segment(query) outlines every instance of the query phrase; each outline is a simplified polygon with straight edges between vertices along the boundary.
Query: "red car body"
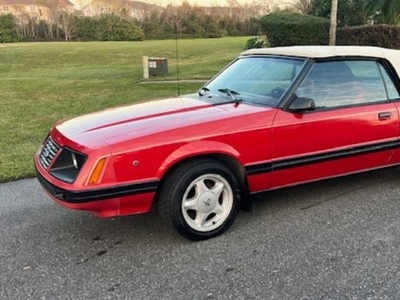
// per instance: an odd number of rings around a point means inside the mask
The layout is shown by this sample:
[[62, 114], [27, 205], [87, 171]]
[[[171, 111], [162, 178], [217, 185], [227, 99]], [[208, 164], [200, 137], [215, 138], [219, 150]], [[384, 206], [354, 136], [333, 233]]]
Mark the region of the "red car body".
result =
[[[392, 52], [382, 54], [380, 48], [340, 47], [336, 51], [329, 47], [288, 47], [245, 52], [241, 57], [285, 57], [302, 59], [302, 68], [285, 89], [276, 105], [261, 105], [236, 99], [230, 91], [224, 96], [228, 101], [215, 103], [204, 100], [202, 93], [110, 109], [58, 123], [51, 131], [43, 146], [40, 147], [34, 158], [38, 179], [52, 199], [61, 205], [73, 209], [86, 210], [103, 217], [109, 217], [148, 212], [152, 207], [165, 177], [183, 162], [195, 159], [212, 159], [226, 166], [238, 180], [243, 201], [250, 195], [269, 190], [346, 174], [395, 165], [400, 163], [399, 114], [400, 104], [398, 97], [365, 103], [315, 108], [316, 98], [309, 107], [307, 97], [302, 98], [304, 103], [299, 109], [293, 107], [293, 95], [297, 93], [307, 79], [316, 61], [335, 61], [347, 56], [352, 60], [370, 60], [386, 70], [389, 77], [398, 93], [398, 77], [395, 64], [390, 59]], [[64, 180], [64, 175], [52, 175], [51, 170], [64, 149], [68, 154], [75, 153], [70, 163], [61, 164], [60, 170], [70, 168], [73, 163], [78, 170], [75, 178]]]

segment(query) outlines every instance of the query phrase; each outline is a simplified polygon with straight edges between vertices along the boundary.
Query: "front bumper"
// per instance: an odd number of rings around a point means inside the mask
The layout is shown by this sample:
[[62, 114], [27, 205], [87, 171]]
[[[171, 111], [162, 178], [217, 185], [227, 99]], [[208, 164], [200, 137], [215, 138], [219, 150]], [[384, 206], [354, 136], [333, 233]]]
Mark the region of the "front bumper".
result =
[[[97, 215], [104, 217], [111, 217], [119, 215], [124, 215], [142, 213], [149, 211], [154, 198], [155, 193], [159, 184], [158, 180], [149, 181], [130, 184], [116, 185], [107, 187], [87, 189], [66, 189], [60, 185], [66, 185], [64, 182], [57, 185], [48, 173], [43, 174], [37, 158], [35, 156], [35, 162], [36, 176], [39, 182], [50, 197], [55, 201], [62, 206], [72, 209], [88, 211]], [[48, 175], [49, 179], [46, 178]]]
[[53, 197], [61, 201], [69, 203], [83, 203], [114, 198], [117, 198], [125, 196], [131, 196], [144, 193], [155, 192], [158, 185], [158, 181], [153, 181], [141, 183], [132, 184], [128, 185], [119, 185], [111, 187], [97, 189], [83, 190], [79, 190], [73, 191], [60, 188], [45, 179], [36, 167], [36, 176], [38, 180], [44, 189]]

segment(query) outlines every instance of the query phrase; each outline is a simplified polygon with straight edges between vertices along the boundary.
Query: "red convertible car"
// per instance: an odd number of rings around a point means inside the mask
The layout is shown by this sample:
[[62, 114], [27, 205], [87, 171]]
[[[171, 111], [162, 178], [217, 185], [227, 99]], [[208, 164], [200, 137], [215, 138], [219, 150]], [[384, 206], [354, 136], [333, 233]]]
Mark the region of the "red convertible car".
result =
[[57, 203], [68, 208], [89, 211], [103, 217], [110, 217], [148, 212], [155, 204], [161, 215], [172, 224], [179, 233], [189, 239], [198, 240], [214, 237], [225, 231], [233, 222], [240, 206], [249, 202], [252, 195], [269, 190], [332, 177], [400, 164], [399, 112], [400, 108], [400, 51], [371, 47], [341, 46], [295, 46], [248, 50], [244, 52], [194, 94], [111, 109], [79, 117], [56, 124], [34, 157], [38, 180], [47, 192]]

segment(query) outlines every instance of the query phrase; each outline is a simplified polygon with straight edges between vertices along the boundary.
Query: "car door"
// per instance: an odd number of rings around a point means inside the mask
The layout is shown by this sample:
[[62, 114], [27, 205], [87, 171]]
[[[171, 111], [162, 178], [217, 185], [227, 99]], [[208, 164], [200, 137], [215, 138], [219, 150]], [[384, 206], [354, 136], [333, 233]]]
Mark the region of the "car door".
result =
[[282, 109], [276, 115], [273, 126], [272, 162], [272, 187], [278, 187], [370, 169], [388, 165], [398, 143], [399, 125], [399, 119], [396, 107], [392, 102], [388, 101], [388, 94], [382, 76], [382, 68], [380, 62], [375, 60], [362, 60], [350, 59], [348, 60], [316, 61], [292, 96], [293, 102], [300, 101], [314, 103], [316, 108], [308, 110], [300, 110]]

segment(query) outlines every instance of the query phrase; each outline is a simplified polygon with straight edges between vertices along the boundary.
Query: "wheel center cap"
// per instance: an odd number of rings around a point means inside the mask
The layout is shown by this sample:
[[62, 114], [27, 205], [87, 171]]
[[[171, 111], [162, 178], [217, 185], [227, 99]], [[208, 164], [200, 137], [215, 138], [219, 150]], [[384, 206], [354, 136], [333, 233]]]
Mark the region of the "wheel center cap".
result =
[[197, 205], [199, 210], [204, 213], [209, 213], [213, 211], [214, 210], [217, 203], [217, 197], [211, 192], [205, 192], [199, 197]]

